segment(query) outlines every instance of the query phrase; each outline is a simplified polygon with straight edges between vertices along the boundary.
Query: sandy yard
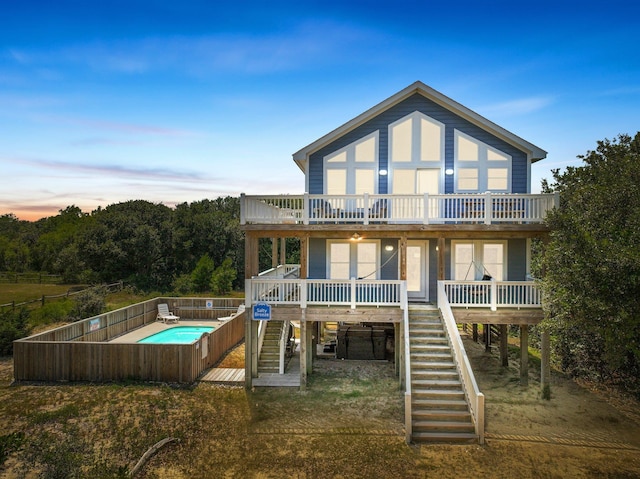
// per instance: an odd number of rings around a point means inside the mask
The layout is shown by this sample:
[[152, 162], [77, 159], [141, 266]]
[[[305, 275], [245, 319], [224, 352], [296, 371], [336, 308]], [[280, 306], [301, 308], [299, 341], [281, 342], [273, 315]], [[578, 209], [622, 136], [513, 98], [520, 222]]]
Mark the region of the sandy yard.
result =
[[[20, 448], [8, 449], [7, 459], [0, 469], [0, 477], [122, 477], [152, 444], [166, 437], [179, 438], [152, 457], [138, 477], [153, 478], [465, 478], [469, 477], [524, 478], [640, 478], [640, 410], [638, 402], [611, 391], [595, 391], [555, 372], [553, 376], [551, 401], [541, 399], [537, 370], [530, 368], [530, 386], [520, 387], [517, 359], [507, 369], [500, 366], [497, 352], [485, 353], [483, 345], [464, 340], [481, 390], [486, 394], [486, 445], [405, 445], [403, 429], [403, 398], [391, 363], [317, 360], [306, 391], [284, 388], [258, 388], [254, 391], [203, 383], [188, 388], [166, 385], [133, 383], [102, 385], [83, 384], [11, 385], [12, 361], [0, 360], [0, 435], [18, 434], [22, 438]], [[245, 349], [240, 346], [226, 357], [222, 367], [243, 367]]]

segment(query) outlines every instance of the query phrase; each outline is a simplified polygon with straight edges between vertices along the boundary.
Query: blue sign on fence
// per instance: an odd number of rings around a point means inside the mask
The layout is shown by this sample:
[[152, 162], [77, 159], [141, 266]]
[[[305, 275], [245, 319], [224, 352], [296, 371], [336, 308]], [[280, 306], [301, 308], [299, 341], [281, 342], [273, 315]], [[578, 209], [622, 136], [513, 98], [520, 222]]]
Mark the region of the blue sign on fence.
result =
[[267, 320], [267, 321], [271, 319], [271, 307], [269, 304], [261, 302], [254, 305], [253, 308], [253, 319], [256, 320]]

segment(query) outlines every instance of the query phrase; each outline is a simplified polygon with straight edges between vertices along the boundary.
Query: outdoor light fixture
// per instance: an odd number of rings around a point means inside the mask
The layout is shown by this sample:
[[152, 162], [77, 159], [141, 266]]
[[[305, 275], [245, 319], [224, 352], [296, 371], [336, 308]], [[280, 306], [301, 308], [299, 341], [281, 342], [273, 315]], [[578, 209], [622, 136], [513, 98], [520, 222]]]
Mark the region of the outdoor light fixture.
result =
[[394, 250], [394, 246], [390, 244], [389, 244], [387, 245], [386, 245], [384, 249], [386, 250], [384, 251], [390, 252]]
[[388, 173], [387, 169], [380, 169], [379, 171], [379, 175], [382, 176], [386, 176]]
[[362, 236], [356, 232], [356, 233], [353, 234], [351, 238], [352, 241], [360, 241], [362, 238]]
[[453, 175], [454, 171], [452, 168], [448, 168], [446, 169], [445, 170], [445, 174], [448, 175]]

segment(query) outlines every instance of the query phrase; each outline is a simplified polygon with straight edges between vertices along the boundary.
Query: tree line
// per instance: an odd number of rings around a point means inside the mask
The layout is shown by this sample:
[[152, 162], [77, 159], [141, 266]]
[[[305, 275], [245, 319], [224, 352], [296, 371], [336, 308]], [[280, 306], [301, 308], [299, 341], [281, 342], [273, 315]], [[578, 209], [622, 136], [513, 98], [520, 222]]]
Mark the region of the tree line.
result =
[[235, 273], [232, 286], [239, 287], [244, 272], [244, 237], [239, 225], [239, 197], [221, 197], [216, 199], [179, 204], [174, 208], [141, 200], [135, 200], [113, 204], [86, 214], [76, 206], [69, 206], [56, 215], [33, 222], [23, 221], [11, 214], [0, 216], [0, 271], [22, 272], [37, 271], [62, 275], [65, 283], [95, 284], [122, 280], [142, 290], [169, 291], [181, 276], [192, 272], [202, 257], [207, 257], [216, 268], [225, 265]]

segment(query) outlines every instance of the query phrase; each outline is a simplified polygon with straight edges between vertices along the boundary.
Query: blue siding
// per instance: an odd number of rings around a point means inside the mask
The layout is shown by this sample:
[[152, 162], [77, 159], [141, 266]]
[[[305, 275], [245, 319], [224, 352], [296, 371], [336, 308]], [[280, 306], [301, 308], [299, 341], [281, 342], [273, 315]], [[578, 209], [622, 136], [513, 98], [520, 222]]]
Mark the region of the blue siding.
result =
[[326, 263], [327, 259], [326, 250], [326, 239], [310, 238], [309, 241], [308, 274], [308, 279], [326, 279]]
[[[445, 125], [445, 168], [453, 168], [454, 162], [454, 129], [457, 129], [499, 150], [512, 156], [512, 193], [526, 193], [528, 180], [527, 176], [528, 172], [526, 154], [514, 147], [430, 100], [419, 94], [415, 94], [329, 144], [311, 155], [309, 165], [309, 193], [316, 194], [323, 194], [323, 157], [377, 130], [379, 131], [379, 169], [388, 169], [388, 125], [401, 118], [415, 111], [419, 111], [439, 121]], [[388, 193], [387, 176], [379, 177], [379, 193], [384, 194]], [[448, 176], [445, 180], [445, 193], [452, 193], [454, 189], [453, 178]]]
[[526, 239], [513, 239], [508, 241], [507, 254], [507, 280], [514, 281], [522, 281], [526, 279], [526, 268], [527, 244]]

